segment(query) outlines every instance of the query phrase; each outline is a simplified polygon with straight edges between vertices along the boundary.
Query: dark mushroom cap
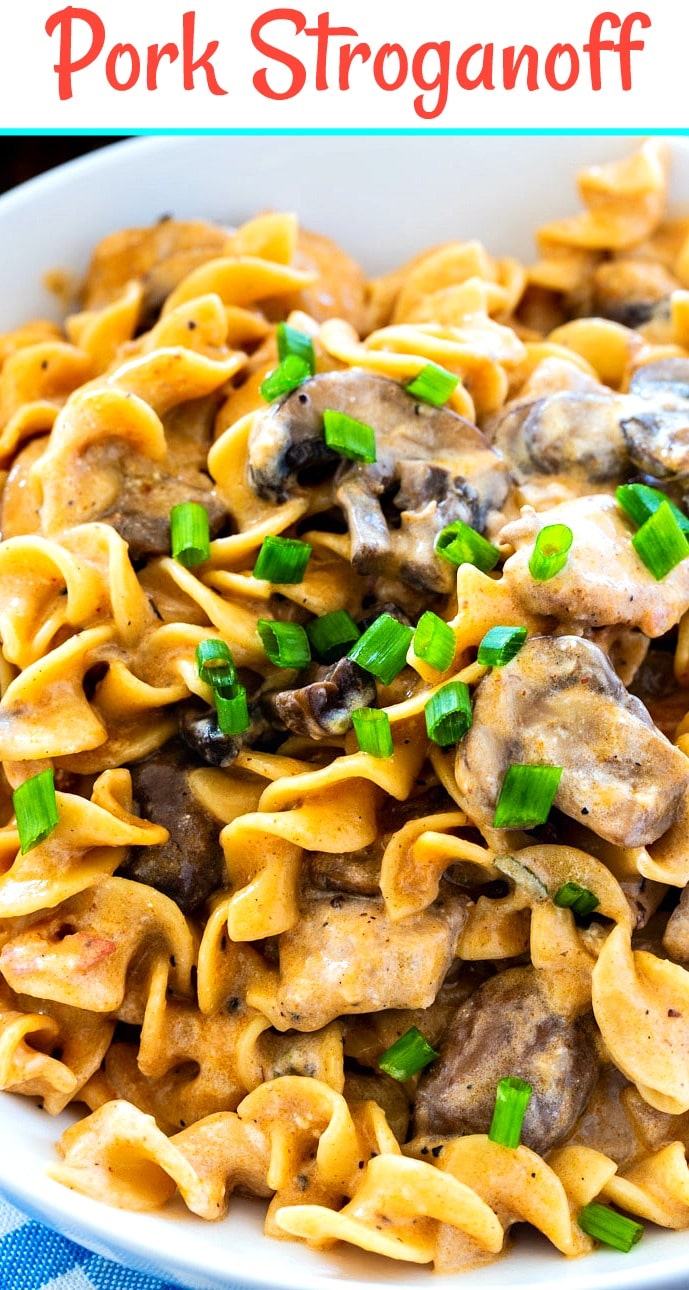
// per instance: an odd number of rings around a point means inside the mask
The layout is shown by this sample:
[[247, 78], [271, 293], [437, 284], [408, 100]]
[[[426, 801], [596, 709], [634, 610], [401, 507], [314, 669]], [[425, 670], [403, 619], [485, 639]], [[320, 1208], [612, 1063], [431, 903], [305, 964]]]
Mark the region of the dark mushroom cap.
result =
[[[285, 500], [299, 485], [299, 471], [329, 463], [335, 468], [334, 497], [346, 515], [352, 543], [352, 562], [357, 572], [397, 574], [417, 586], [436, 591], [448, 591], [453, 574], [435, 555], [434, 540], [441, 528], [458, 518], [482, 532], [491, 513], [500, 509], [507, 495], [509, 483], [505, 466], [476, 427], [447, 408], [418, 402], [396, 381], [356, 368], [316, 375], [255, 419], [249, 443], [249, 477], [258, 495], [277, 502]], [[323, 415], [326, 410], [340, 411], [373, 427], [376, 437], [377, 460], [370, 465], [337, 458], [323, 442]]]

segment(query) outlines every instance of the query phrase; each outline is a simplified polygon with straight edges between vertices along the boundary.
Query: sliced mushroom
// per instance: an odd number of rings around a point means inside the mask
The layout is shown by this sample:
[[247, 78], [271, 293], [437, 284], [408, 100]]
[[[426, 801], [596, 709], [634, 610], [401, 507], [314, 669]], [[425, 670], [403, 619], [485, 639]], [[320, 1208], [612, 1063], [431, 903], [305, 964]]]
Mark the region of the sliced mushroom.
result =
[[590, 493], [596, 484], [618, 482], [626, 476], [629, 466], [625, 437], [620, 424], [622, 400], [603, 390], [566, 390], [532, 402], [518, 404], [495, 418], [492, 425], [491, 442], [507, 461], [514, 479], [521, 484], [535, 474], [564, 475]]
[[203, 808], [190, 786], [189, 774], [194, 768], [182, 744], [173, 741], [145, 760], [131, 767], [133, 793], [139, 812], [144, 818], [163, 825], [170, 833], [169, 841], [158, 847], [132, 847], [121, 870], [126, 877], [149, 885], [171, 897], [186, 914], [192, 914], [213, 891], [222, 885], [225, 872], [224, 856], [219, 841], [220, 823]]
[[[417, 402], [398, 382], [357, 369], [317, 375], [255, 419], [249, 445], [249, 475], [254, 488], [262, 497], [281, 503], [299, 484], [299, 474], [304, 468], [340, 462], [334, 481], [335, 498], [346, 515], [352, 543], [352, 563], [358, 572], [396, 574], [417, 586], [440, 592], [451, 588], [452, 570], [435, 556], [433, 541], [442, 527], [459, 518], [483, 532], [490, 516], [501, 508], [509, 488], [506, 469], [478, 429], [448, 409]], [[337, 459], [323, 441], [323, 415], [326, 410], [340, 411], [372, 426], [376, 432], [377, 460], [370, 466]], [[389, 500], [395, 517], [388, 521], [382, 504]]]
[[242, 737], [224, 734], [220, 729], [215, 709], [211, 708], [202, 709], [195, 704], [185, 704], [179, 715], [179, 732], [186, 745], [202, 761], [211, 766], [226, 768], [234, 762], [242, 746]]
[[200, 471], [187, 469], [182, 476], [173, 476], [158, 469], [155, 464], [137, 454], [132, 454], [123, 444], [113, 441], [110, 445], [98, 445], [99, 469], [103, 466], [106, 455], [110, 467], [120, 475], [117, 496], [111, 509], [93, 517], [112, 525], [128, 544], [131, 558], [135, 562], [170, 553], [170, 511], [175, 505], [192, 501], [200, 503], [208, 512], [210, 536], [215, 538], [229, 520], [229, 511], [206, 476]]
[[621, 424], [630, 460], [642, 471], [658, 479], [689, 475], [689, 360], [675, 357], [659, 360], [638, 369], [630, 381], [630, 399], [637, 397], [641, 405], [622, 419]]
[[[517, 550], [504, 564], [503, 577], [514, 599], [531, 613], [556, 619], [559, 623], [585, 625], [588, 630], [616, 625], [637, 626], [651, 639], [663, 635], [677, 624], [689, 605], [689, 560], [683, 560], [661, 581], [657, 581], [643, 563], [632, 545], [633, 527], [612, 496], [601, 494], [570, 500], [539, 514], [525, 507], [519, 519], [504, 526], [498, 537], [498, 542], [512, 545]], [[539, 530], [549, 524], [565, 524], [573, 530], [574, 538], [564, 570], [545, 582], [534, 581], [528, 567]]]
[[541, 1155], [563, 1140], [585, 1108], [596, 1081], [598, 1066], [592, 1018], [581, 1017], [574, 1021], [553, 1012], [544, 991], [539, 988], [537, 971], [529, 967], [510, 969], [486, 981], [458, 1009], [444, 1037], [439, 1057], [421, 1077], [415, 1100], [415, 1130], [417, 1134], [466, 1134], [487, 1132], [490, 1127], [498, 1081], [509, 1073], [530, 1083], [532, 1094], [523, 1122], [522, 1142]]
[[592, 484], [604, 489], [630, 478], [636, 469], [655, 479], [672, 479], [689, 475], [689, 360], [675, 357], [652, 362], [634, 372], [628, 394], [619, 394], [585, 376], [574, 383], [567, 372], [559, 371], [566, 389], [550, 390], [548, 380], [529, 382], [519, 400], [508, 405], [484, 427], [491, 443], [504, 456], [514, 479], [521, 487], [540, 476], [560, 478], [569, 495], [592, 492]]
[[341, 735], [351, 728], [353, 711], [374, 704], [376, 696], [376, 685], [372, 676], [349, 658], [342, 658], [329, 667], [313, 666], [306, 674], [306, 683], [300, 687], [266, 694], [262, 699], [265, 709], [291, 731], [319, 741], [333, 735]]
[[656, 728], [643, 704], [627, 692], [601, 650], [590, 641], [576, 637], [532, 637], [511, 663], [486, 675], [476, 691], [473, 726], [458, 748], [455, 771], [460, 797], [469, 817], [480, 825], [491, 826], [503, 778], [511, 764], [543, 764], [564, 768], [554, 805], [573, 820], [584, 820], [590, 831], [622, 847], [641, 847], [658, 839], [673, 823], [689, 784], [689, 762]]
[[387, 916], [382, 898], [365, 898], [343, 895], [336, 897], [316, 895], [305, 901], [298, 927], [279, 937], [280, 972], [276, 1003], [285, 1025], [303, 1031], [315, 1031], [339, 1016], [372, 1012], [390, 1008], [426, 1008], [433, 1002], [454, 957], [456, 943], [466, 920], [469, 901], [461, 895], [442, 898], [423, 912], [394, 923]]

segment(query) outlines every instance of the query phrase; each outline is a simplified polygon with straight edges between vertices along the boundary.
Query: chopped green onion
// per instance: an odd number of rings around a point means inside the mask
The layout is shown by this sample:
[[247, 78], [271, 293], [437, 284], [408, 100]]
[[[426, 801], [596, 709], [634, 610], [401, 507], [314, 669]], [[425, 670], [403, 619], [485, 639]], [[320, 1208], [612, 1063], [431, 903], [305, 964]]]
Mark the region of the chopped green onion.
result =
[[529, 563], [529, 570], [535, 581], [545, 582], [556, 576], [566, 565], [574, 534], [569, 526], [562, 524], [546, 525], [538, 534]]
[[439, 533], [435, 543], [435, 550], [438, 555], [457, 566], [468, 563], [487, 573], [494, 568], [500, 559], [500, 550], [460, 519], [447, 526]]
[[463, 681], [451, 681], [434, 693], [425, 705], [425, 716], [427, 732], [432, 741], [441, 746], [447, 746], [455, 743], [465, 735], [472, 723], [472, 713], [471, 702], [468, 686]]
[[268, 374], [260, 386], [260, 393], [265, 402], [272, 402], [297, 388], [312, 375], [309, 363], [303, 358], [295, 354], [289, 354], [275, 369]]
[[423, 1069], [438, 1056], [438, 1052], [433, 1048], [419, 1029], [413, 1026], [385, 1051], [378, 1060], [378, 1067], [393, 1078], [401, 1082], [408, 1080]]
[[373, 708], [362, 708], [352, 711], [352, 721], [360, 750], [374, 757], [381, 758], [390, 758], [394, 752], [394, 748], [389, 718], [386, 712]]
[[553, 899], [555, 905], [564, 908], [571, 908], [573, 913], [580, 917], [588, 917], [600, 904], [600, 900], [593, 892], [571, 880], [559, 888]]
[[316, 364], [315, 353], [312, 339], [308, 334], [290, 326], [286, 323], [282, 322], [277, 325], [277, 340], [278, 356], [282, 364], [290, 356], [297, 357], [308, 365], [310, 375], [314, 375]]
[[408, 650], [413, 634], [413, 629], [400, 623], [388, 613], [382, 613], [366, 630], [350, 651], [348, 657], [377, 678], [385, 685], [389, 685], [404, 667]]
[[420, 618], [415, 631], [413, 641], [414, 651], [417, 657], [435, 669], [442, 672], [447, 670], [453, 662], [456, 649], [455, 635], [451, 627], [442, 619], [431, 611], [427, 611]]
[[667, 501], [663, 501], [654, 514], [643, 523], [641, 527], [632, 537], [632, 544], [640, 558], [656, 580], [660, 581], [677, 565], [689, 556], [689, 543], [673, 514]]
[[532, 1085], [518, 1077], [505, 1077], [498, 1082], [494, 1111], [488, 1135], [490, 1140], [508, 1148], [515, 1149], [520, 1145], [523, 1120], [532, 1092]]
[[59, 816], [54, 784], [54, 774], [51, 767], [24, 781], [13, 793], [12, 797], [22, 855], [29, 851], [48, 836], [59, 822]]
[[228, 735], [238, 735], [246, 731], [250, 724], [246, 688], [240, 684], [235, 684], [214, 692], [218, 722], [221, 732]]
[[592, 1202], [583, 1208], [579, 1213], [577, 1221], [580, 1228], [591, 1237], [621, 1252], [628, 1253], [631, 1249], [642, 1237], [644, 1230], [643, 1226], [637, 1222], [598, 1202]]
[[196, 502], [189, 502], [176, 505], [170, 510], [171, 553], [174, 558], [187, 568], [191, 568], [208, 560], [210, 556], [210, 538], [208, 514], [204, 506]]
[[326, 445], [334, 451], [349, 459], [369, 464], [376, 462], [376, 442], [374, 429], [369, 425], [338, 411], [326, 409], [323, 414], [324, 437]]
[[235, 683], [237, 678], [235, 665], [229, 648], [223, 640], [209, 638], [199, 643], [196, 649], [196, 660], [200, 679], [210, 686], [222, 688]]
[[521, 649], [527, 638], [527, 627], [511, 627], [497, 626], [490, 629], [481, 641], [478, 650], [477, 660], [479, 664], [497, 667], [503, 666], [512, 660]]
[[543, 823], [547, 820], [562, 774], [562, 767], [538, 765], [511, 765], [506, 773], [499, 796], [493, 823], [494, 828], [528, 829]]
[[406, 385], [407, 392], [414, 397], [436, 406], [441, 406], [446, 403], [460, 381], [458, 376], [433, 363], [429, 363], [423, 367], [412, 381]]
[[620, 485], [616, 490], [616, 498], [619, 504], [626, 514], [640, 526], [656, 512], [663, 502], [667, 503], [679, 526], [685, 534], [689, 535], [689, 518], [663, 493], [659, 490], [644, 484]]
[[308, 665], [311, 660], [309, 641], [304, 627], [297, 623], [258, 619], [257, 630], [266, 653], [271, 662], [280, 667], [300, 669]]
[[299, 540], [270, 535], [263, 542], [253, 572], [253, 577], [279, 584], [295, 584], [302, 582], [312, 549], [310, 545]]
[[319, 658], [326, 663], [331, 663], [342, 657], [348, 647], [359, 639], [360, 633], [356, 624], [348, 612], [344, 610], [335, 610], [312, 620], [306, 624], [306, 630], [312, 649]]

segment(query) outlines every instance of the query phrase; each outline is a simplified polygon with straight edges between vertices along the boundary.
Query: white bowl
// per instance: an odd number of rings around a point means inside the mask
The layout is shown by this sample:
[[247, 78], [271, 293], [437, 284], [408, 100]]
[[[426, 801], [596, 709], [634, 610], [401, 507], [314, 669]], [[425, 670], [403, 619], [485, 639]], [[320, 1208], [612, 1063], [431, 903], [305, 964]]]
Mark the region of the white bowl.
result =
[[[629, 153], [640, 140], [608, 136], [482, 137], [405, 136], [349, 136], [171, 137], [125, 141], [34, 180], [0, 200], [0, 330], [30, 318], [58, 314], [57, 304], [42, 284], [43, 273], [58, 267], [81, 273], [95, 241], [110, 231], [170, 213], [180, 217], [202, 215], [233, 224], [264, 208], [296, 210], [305, 224], [338, 240], [372, 272], [385, 271], [419, 250], [450, 237], [481, 239], [493, 253], [532, 257], [534, 228], [545, 220], [577, 210], [574, 179], [578, 167]], [[234, 1199], [227, 1219], [211, 1225], [189, 1215], [179, 1203], [151, 1216], [117, 1211], [73, 1193], [44, 1176], [59, 1134], [72, 1117], [49, 1118], [28, 1100], [3, 1094], [0, 1099], [0, 1187], [23, 1209], [101, 1254], [197, 1290], [249, 1287], [263, 1290], [371, 1290], [383, 1286], [431, 1287], [430, 1270], [385, 1260], [343, 1247], [320, 1255], [299, 1244], [268, 1240], [262, 1233], [262, 1204]], [[568, 1290], [646, 1290], [686, 1286], [689, 1234], [648, 1230], [642, 1243], [626, 1256], [602, 1250], [580, 1262], [567, 1262], [543, 1239], [520, 1234], [505, 1261], [442, 1283], [468, 1290], [503, 1290], [560, 1284]], [[689, 140], [673, 140], [673, 202], [689, 204]]]

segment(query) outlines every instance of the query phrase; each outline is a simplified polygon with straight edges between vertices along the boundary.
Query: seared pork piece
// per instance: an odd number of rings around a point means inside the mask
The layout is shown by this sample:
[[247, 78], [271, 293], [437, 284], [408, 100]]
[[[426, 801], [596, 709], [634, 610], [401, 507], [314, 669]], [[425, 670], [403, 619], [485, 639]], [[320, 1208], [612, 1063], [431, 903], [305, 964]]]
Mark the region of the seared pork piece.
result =
[[306, 672], [303, 684], [295, 688], [267, 694], [263, 696], [263, 705], [268, 712], [291, 731], [321, 741], [331, 735], [341, 735], [351, 728], [353, 711], [373, 705], [376, 697], [376, 686], [373, 677], [352, 660], [344, 658], [327, 667], [315, 665]]
[[631, 329], [636, 329], [661, 316], [663, 311], [669, 313], [669, 296], [681, 285], [661, 264], [648, 260], [639, 260], [619, 258], [605, 261], [598, 266], [593, 275], [593, 298], [590, 312], [596, 316], [612, 320]]
[[312, 896], [305, 901], [298, 926], [279, 937], [279, 981], [276, 1000], [286, 1026], [303, 1031], [315, 1031], [339, 1016], [372, 1012], [390, 1008], [426, 1008], [433, 1003], [452, 961], [459, 936], [466, 921], [469, 901], [461, 895], [444, 896], [422, 913], [394, 923], [388, 918], [382, 898], [367, 898], [344, 895]]
[[598, 836], [623, 847], [645, 846], [660, 837], [674, 821], [689, 784], [689, 761], [657, 730], [643, 704], [626, 691], [603, 652], [590, 641], [577, 637], [532, 637], [511, 663], [488, 674], [476, 689], [473, 725], [458, 748], [455, 770], [460, 799], [471, 820], [490, 827], [503, 780], [510, 764], [545, 764], [564, 768], [554, 804], [562, 813], [582, 822]]
[[178, 221], [163, 217], [154, 226], [118, 231], [100, 241], [93, 254], [83, 289], [83, 307], [87, 309], [101, 309], [116, 299], [133, 279], [140, 283], [144, 291], [143, 321], [150, 326], [166, 298], [184, 277], [203, 263], [224, 254], [228, 246], [229, 234], [220, 227], [203, 221]]
[[126, 877], [150, 885], [175, 901], [185, 914], [192, 914], [213, 891], [222, 885], [225, 872], [224, 856], [219, 842], [220, 822], [206, 812], [194, 794], [189, 782], [189, 772], [195, 769], [181, 743], [171, 742], [142, 762], [131, 767], [133, 794], [140, 816], [166, 827], [170, 835], [168, 842], [156, 847], [133, 847], [120, 871]]
[[[249, 476], [258, 496], [280, 503], [299, 487], [299, 474], [306, 468], [330, 464], [335, 471], [334, 494], [347, 519], [352, 545], [352, 562], [357, 572], [398, 575], [413, 586], [440, 592], [451, 589], [454, 571], [435, 555], [434, 544], [439, 530], [458, 518], [483, 532], [492, 513], [500, 510], [509, 489], [507, 470], [478, 429], [448, 409], [417, 402], [398, 382], [357, 369], [316, 375], [255, 419], [249, 443]], [[369, 465], [341, 460], [324, 444], [323, 413], [327, 410], [337, 410], [372, 426], [376, 433], [377, 461]], [[386, 496], [397, 514], [394, 525], [387, 522], [382, 503]]]
[[487, 1132], [491, 1123], [497, 1085], [503, 1076], [517, 1076], [531, 1084], [533, 1092], [523, 1121], [522, 1142], [541, 1155], [563, 1140], [585, 1108], [597, 1078], [598, 1064], [591, 1016], [572, 1021], [552, 1011], [533, 967], [507, 969], [481, 985], [457, 1011], [444, 1037], [439, 1056], [421, 1076], [415, 1099], [415, 1134], [466, 1134]]
[[[525, 507], [520, 518], [504, 525], [497, 540], [512, 545], [516, 551], [505, 563], [503, 576], [517, 602], [533, 614], [551, 617], [564, 624], [583, 624], [589, 629], [615, 625], [637, 626], [651, 639], [663, 635], [677, 624], [689, 605], [689, 560], [682, 561], [661, 581], [657, 581], [638, 556], [631, 542], [634, 529], [612, 496], [597, 495], [570, 500], [541, 514]], [[538, 582], [530, 575], [529, 562], [538, 533], [544, 526], [562, 523], [572, 528], [574, 539], [564, 570], [548, 581]]]

